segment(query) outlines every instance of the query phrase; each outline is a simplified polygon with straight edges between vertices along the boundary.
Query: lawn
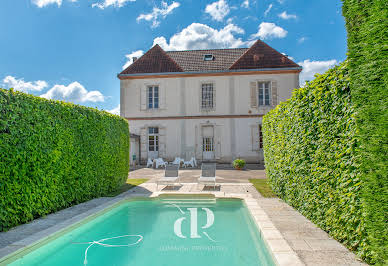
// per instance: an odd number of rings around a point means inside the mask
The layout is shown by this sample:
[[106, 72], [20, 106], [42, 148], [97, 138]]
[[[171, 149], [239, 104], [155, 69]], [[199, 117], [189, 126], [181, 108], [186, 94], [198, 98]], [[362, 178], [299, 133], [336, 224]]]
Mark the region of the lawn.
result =
[[130, 178], [132, 179], [127, 179], [127, 182], [116, 190], [106, 195], [108, 197], [114, 197], [128, 190], [145, 182], [149, 180], [147, 179], [134, 179]]
[[267, 179], [249, 179], [249, 180], [260, 194], [264, 197], [269, 198], [276, 197], [269, 184]]

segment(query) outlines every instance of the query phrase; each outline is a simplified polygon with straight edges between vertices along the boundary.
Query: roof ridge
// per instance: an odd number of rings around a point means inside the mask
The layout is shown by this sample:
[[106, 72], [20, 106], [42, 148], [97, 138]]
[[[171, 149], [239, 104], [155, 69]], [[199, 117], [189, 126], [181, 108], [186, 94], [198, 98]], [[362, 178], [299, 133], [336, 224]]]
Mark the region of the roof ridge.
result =
[[293, 60], [292, 60], [286, 55], [280, 52], [274, 48], [270, 46], [266, 43], [258, 39], [258, 41], [262, 42], [262, 43], [271, 49], [272, 49], [280, 55], [284, 57], [292, 62], [296, 64]]
[[228, 69], [231, 69], [233, 65], [234, 66], [247, 52], [248, 52], [250, 51], [257, 41], [248, 49], [237, 59], [236, 60], [236, 61], [231, 64]]
[[[259, 39], [255, 41], [253, 45], [238, 58], [229, 68], [229, 69], [233, 69], [237, 65], [244, 59], [246, 60], [247, 55], [252, 51], [259, 48], [259, 45], [264, 45], [265, 47], [279, 56], [281, 57], [279, 58], [284, 58], [290, 62], [290, 63], [295, 65], [298, 66], [297, 64], [286, 56], [281, 53], [275, 49]], [[282, 59], [282, 63], [285, 64], [285, 61], [284, 63]], [[252, 64], [249, 66], [252, 67]]]
[[163, 53], [170, 59], [168, 60], [170, 60], [183, 72], [184, 72], [183, 68], [174, 60], [168, 55], [166, 51], [164, 51], [158, 44], [154, 45], [157, 46], [162, 52]]
[[144, 54], [140, 57], [134, 62], [121, 72], [119, 75], [122, 74], [127, 74], [125, 73], [131, 71], [134, 69], [140, 64], [141, 67], [142, 61], [149, 59], [146, 57], [150, 55], [150, 53], [156, 52], [162, 54], [166, 59], [168, 61], [178, 70], [173, 72], [184, 72], [183, 68], [174, 60], [157, 44], [156, 44]]
[[218, 50], [230, 50], [247, 49], [251, 49], [248, 47], [240, 47], [238, 48], [222, 48], [206, 49], [196, 49], [180, 50], [175, 50], [165, 51], [166, 53], [173, 52], [184, 52], [188, 51], [186, 52], [197, 51], [201, 51]]

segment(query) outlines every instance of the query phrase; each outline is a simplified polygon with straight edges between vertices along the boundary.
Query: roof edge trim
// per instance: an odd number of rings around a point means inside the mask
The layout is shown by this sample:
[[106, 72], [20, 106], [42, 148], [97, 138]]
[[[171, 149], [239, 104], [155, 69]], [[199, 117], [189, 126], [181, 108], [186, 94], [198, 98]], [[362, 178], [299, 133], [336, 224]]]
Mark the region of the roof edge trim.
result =
[[228, 73], [249, 72], [256, 72], [261, 71], [259, 72], [277, 71], [302, 70], [302, 67], [285, 67], [283, 68], [272, 68], [250, 69], [233, 69], [214, 71], [202, 71], [180, 72], [168, 72], [150, 73], [146, 73], [124, 74], [117, 74], [117, 76], [120, 80], [121, 77], [127, 77], [146, 76], [154, 76], [161, 75], [159, 76], [174, 75], [180, 75], [201, 74], [207, 74], [224, 73]]

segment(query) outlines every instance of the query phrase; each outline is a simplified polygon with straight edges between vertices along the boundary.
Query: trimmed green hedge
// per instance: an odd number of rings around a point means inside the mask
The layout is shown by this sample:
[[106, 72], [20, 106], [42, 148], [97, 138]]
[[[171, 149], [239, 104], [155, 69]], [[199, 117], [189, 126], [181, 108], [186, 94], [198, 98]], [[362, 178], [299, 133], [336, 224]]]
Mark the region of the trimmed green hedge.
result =
[[30, 221], [35, 218], [106, 194], [113, 191], [125, 183], [129, 169], [129, 131], [127, 121], [117, 116], [95, 109], [57, 101], [52, 101], [15, 91], [0, 89], [0, 223], [0, 231], [6, 230], [16, 225]]
[[348, 36], [348, 50], [349, 72], [351, 80], [351, 90], [352, 102], [356, 110], [355, 116], [356, 120], [357, 133], [360, 143], [357, 149], [359, 167], [364, 184], [363, 189], [363, 198], [365, 202], [365, 214], [367, 221], [374, 221], [366, 223], [366, 228], [370, 236], [370, 243], [373, 247], [373, 251], [376, 258], [375, 262], [381, 263], [385, 260], [388, 265], [388, 6], [386, 0], [343, 0], [343, 13], [345, 17]]
[[318, 75], [312, 82], [306, 83], [305, 87], [298, 89], [293, 92], [292, 98], [280, 104], [263, 118], [264, 155], [267, 175], [274, 192], [333, 237], [343, 243], [350, 249], [355, 251], [363, 258], [370, 260], [372, 256], [365, 225], [372, 222], [365, 219], [361, 190], [362, 184], [357, 162], [355, 149], [357, 145], [354, 110], [351, 104], [350, 84], [347, 64], [343, 63], [322, 75]]
[[348, 34], [348, 59], [346, 63], [325, 73], [295, 92], [290, 100], [282, 104], [265, 116], [263, 121], [264, 139], [264, 152], [267, 173], [275, 192], [334, 237], [356, 252], [370, 264], [388, 264], [388, 99], [388, 6], [385, 0], [343, 0], [343, 13], [345, 17]]

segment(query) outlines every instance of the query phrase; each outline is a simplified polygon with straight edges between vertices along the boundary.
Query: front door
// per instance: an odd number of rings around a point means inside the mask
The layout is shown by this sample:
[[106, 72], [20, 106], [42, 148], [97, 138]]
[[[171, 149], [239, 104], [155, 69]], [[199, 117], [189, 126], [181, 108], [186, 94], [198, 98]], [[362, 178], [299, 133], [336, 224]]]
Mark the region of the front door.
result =
[[149, 127], [148, 130], [148, 158], [153, 159], [158, 158], [159, 156], [159, 132], [158, 127]]
[[202, 129], [202, 146], [203, 156], [203, 160], [213, 160], [214, 158], [214, 130], [213, 126], [203, 126]]

